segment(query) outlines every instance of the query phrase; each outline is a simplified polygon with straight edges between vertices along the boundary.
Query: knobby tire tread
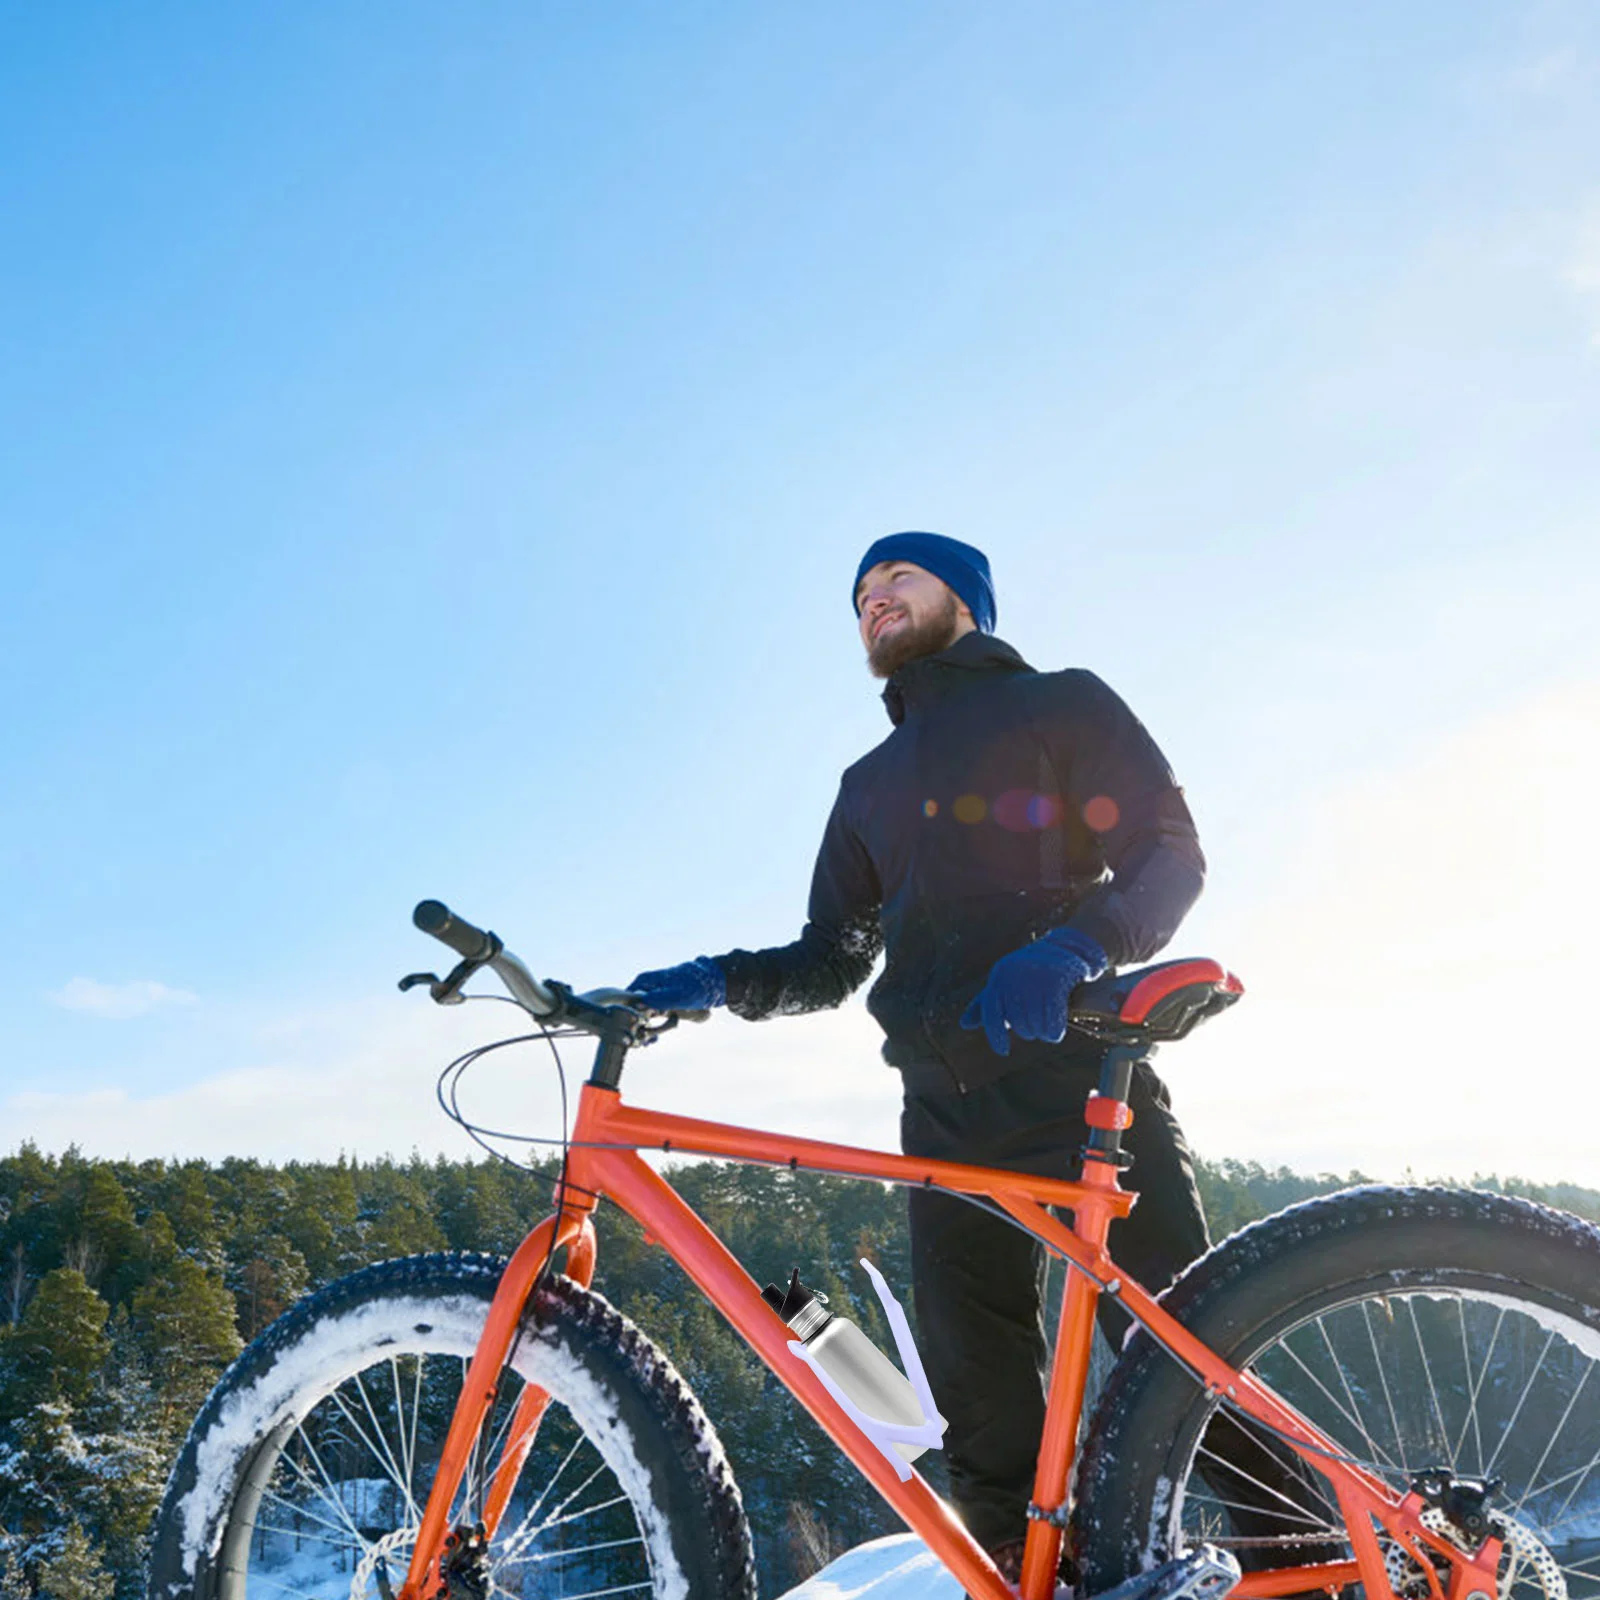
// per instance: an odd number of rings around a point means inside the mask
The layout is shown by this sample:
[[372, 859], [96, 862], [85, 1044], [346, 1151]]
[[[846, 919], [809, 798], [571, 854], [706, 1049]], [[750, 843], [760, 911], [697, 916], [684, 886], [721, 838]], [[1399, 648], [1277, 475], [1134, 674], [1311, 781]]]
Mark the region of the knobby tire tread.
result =
[[[730, 1463], [695, 1394], [667, 1356], [637, 1326], [602, 1295], [554, 1273], [535, 1290], [524, 1318], [525, 1337], [542, 1334], [564, 1340], [573, 1354], [610, 1372], [619, 1396], [631, 1391], [658, 1423], [658, 1438], [671, 1452], [668, 1467], [688, 1489], [702, 1522], [700, 1564], [711, 1571], [716, 1600], [757, 1600], [757, 1583], [752, 1539]], [[323, 1320], [338, 1317], [376, 1299], [469, 1292], [481, 1295], [486, 1309], [506, 1265], [503, 1258], [476, 1252], [435, 1252], [367, 1265], [313, 1292], [270, 1325], [231, 1364], [199, 1412], [175, 1464], [152, 1529], [148, 1600], [211, 1600], [215, 1588], [205, 1574], [187, 1571], [177, 1524], [177, 1508], [195, 1486], [196, 1451], [207, 1430], [218, 1424], [231, 1396], [262, 1380], [282, 1353]], [[239, 1480], [251, 1465], [248, 1457], [239, 1463]]]
[[[1554, 1296], [1600, 1333], [1600, 1228], [1525, 1199], [1481, 1191], [1371, 1186], [1309, 1200], [1244, 1227], [1196, 1262], [1160, 1298], [1165, 1309], [1230, 1362], [1264, 1328], [1308, 1301], [1322, 1262], [1348, 1272], [1351, 1283], [1382, 1268], [1383, 1253], [1397, 1254], [1416, 1271], [1467, 1271]], [[1165, 1546], [1156, 1509], [1172, 1449], [1203, 1398], [1199, 1383], [1142, 1329], [1136, 1329], [1103, 1389], [1080, 1456], [1069, 1545], [1078, 1568], [1080, 1592], [1098, 1593], [1176, 1553]], [[1441, 1259], [1424, 1261], [1430, 1240]]]

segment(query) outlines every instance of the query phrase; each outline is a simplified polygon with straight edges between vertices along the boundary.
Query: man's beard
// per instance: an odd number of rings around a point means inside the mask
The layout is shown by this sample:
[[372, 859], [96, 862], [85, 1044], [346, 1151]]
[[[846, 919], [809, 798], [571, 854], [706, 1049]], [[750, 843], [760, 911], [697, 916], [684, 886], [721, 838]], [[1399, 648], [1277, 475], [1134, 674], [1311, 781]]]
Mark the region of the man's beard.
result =
[[875, 677], [887, 679], [900, 667], [913, 660], [939, 653], [955, 641], [959, 624], [959, 602], [953, 592], [947, 592], [941, 608], [919, 622], [914, 619], [869, 644], [867, 654], [868, 668]]

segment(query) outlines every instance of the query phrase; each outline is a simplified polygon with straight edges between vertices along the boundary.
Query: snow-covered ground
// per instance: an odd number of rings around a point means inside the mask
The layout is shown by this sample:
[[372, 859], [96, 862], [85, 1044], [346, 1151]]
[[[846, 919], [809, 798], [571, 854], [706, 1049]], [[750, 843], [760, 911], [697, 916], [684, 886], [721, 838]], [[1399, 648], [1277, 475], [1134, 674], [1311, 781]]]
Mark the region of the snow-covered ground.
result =
[[785, 1596], [782, 1600], [962, 1600], [963, 1591], [916, 1536], [904, 1533], [865, 1543], [846, 1553]]

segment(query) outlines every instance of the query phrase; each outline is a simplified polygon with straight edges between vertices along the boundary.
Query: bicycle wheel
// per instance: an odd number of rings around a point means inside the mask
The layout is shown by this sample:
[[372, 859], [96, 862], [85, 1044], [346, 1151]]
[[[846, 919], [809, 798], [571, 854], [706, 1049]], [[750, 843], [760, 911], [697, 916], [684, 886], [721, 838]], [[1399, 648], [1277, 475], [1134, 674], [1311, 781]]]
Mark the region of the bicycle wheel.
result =
[[[381, 1576], [397, 1588], [405, 1572], [437, 1458], [503, 1263], [484, 1256], [431, 1255], [385, 1262], [340, 1280], [302, 1302], [255, 1341], [228, 1370], [200, 1413], [174, 1468], [152, 1537], [150, 1600], [377, 1599]], [[488, 1594], [543, 1596], [730, 1597], [755, 1600], [750, 1533], [726, 1457], [697, 1400], [668, 1360], [602, 1297], [555, 1276], [538, 1293], [483, 1434], [483, 1447], [452, 1510], [451, 1527], [477, 1521], [488, 1475], [524, 1384], [535, 1383], [553, 1397], [510, 1506], [487, 1553]]]
[[[1313, 1200], [1246, 1228], [1192, 1267], [1169, 1291], [1163, 1304], [1223, 1357], [1261, 1377], [1345, 1451], [1400, 1488], [1428, 1467], [1505, 1481], [1491, 1508], [1511, 1524], [1498, 1600], [1600, 1595], [1600, 1229], [1527, 1202], [1482, 1193], [1373, 1188]], [[1324, 1480], [1260, 1425], [1225, 1409], [1141, 1329], [1130, 1344], [1101, 1399], [1082, 1459], [1072, 1539], [1084, 1592], [1095, 1593], [1204, 1539], [1232, 1548], [1247, 1570], [1348, 1558], [1351, 1550]], [[1428, 1592], [1420, 1571], [1393, 1549], [1389, 1576], [1398, 1593]]]

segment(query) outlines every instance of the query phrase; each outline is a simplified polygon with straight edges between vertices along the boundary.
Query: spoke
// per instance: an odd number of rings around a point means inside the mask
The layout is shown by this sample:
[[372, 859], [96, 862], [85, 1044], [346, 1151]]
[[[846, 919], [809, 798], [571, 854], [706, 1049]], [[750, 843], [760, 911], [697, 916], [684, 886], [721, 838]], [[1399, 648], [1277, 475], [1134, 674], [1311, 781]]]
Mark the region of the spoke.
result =
[[[334, 1548], [354, 1550], [365, 1550], [364, 1541], [359, 1543], [349, 1537], [349, 1528], [316, 1515], [303, 1506], [280, 1495], [269, 1487], [263, 1491], [263, 1497], [279, 1504], [292, 1513], [297, 1522], [307, 1521], [341, 1536], [338, 1540], [314, 1540]], [[290, 1533], [300, 1536], [300, 1529], [296, 1526], [283, 1526], [267, 1523], [267, 1531]]]
[[420, 1353], [416, 1359], [413, 1383], [413, 1403], [411, 1429], [411, 1450], [414, 1470], [418, 1458], [417, 1437], [421, 1416], [421, 1400], [426, 1362], [426, 1357]]
[[535, 1519], [552, 1489], [585, 1441], [585, 1437], [581, 1432], [535, 1501], [506, 1542], [508, 1557], [515, 1554], [536, 1538], [541, 1530], [541, 1525], [535, 1525]]
[[[337, 1511], [343, 1524], [355, 1541], [357, 1548], [365, 1549], [367, 1543], [356, 1527], [342, 1498], [334, 1488], [333, 1483], [308, 1435], [298, 1424], [294, 1433], [302, 1442], [328, 1492], [323, 1498]], [[320, 1492], [315, 1481], [286, 1449], [282, 1456], [313, 1492]]]
[[[372, 1454], [374, 1464], [387, 1468], [392, 1483], [403, 1491], [405, 1486], [398, 1476], [398, 1469], [381, 1441], [370, 1437], [358, 1418], [349, 1409], [339, 1391], [335, 1389], [330, 1397], [357, 1436]], [[359, 1385], [359, 1373], [356, 1380]]]
[[[1357, 1429], [1372, 1458], [1379, 1460], [1394, 1470], [1400, 1470], [1394, 1461], [1372, 1436], [1358, 1414], [1344, 1406], [1293, 1348], [1286, 1341], [1277, 1348], [1298, 1366], [1323, 1395], [1334, 1409]], [[1341, 1384], [1353, 1407], [1356, 1403], [1344, 1373], [1344, 1369], [1334, 1352], [1322, 1320], [1319, 1316], [1316, 1321], [1324, 1343], [1340, 1377]]]
[[600, 1502], [569, 1515], [556, 1517], [545, 1523], [539, 1531], [574, 1522], [619, 1504], [627, 1503], [627, 1495], [620, 1494], [608, 1500]]
[[564, 1597], [564, 1600], [600, 1600], [600, 1597], [628, 1593], [650, 1588], [653, 1586], [654, 1579], [646, 1579], [641, 1581], [603, 1589], [585, 1591], [576, 1596]]
[[547, 1561], [563, 1560], [604, 1550], [618, 1549], [645, 1545], [642, 1537], [636, 1536], [632, 1538], [599, 1542], [581, 1547], [564, 1547], [560, 1549], [536, 1552], [525, 1559], [524, 1566]]
[[1204, 1531], [1204, 1541], [1228, 1548], [1291, 1550], [1337, 1542], [1330, 1531], [1313, 1534], [1223, 1534], [1213, 1529]]
[[[1539, 1518], [1539, 1526], [1548, 1533], [1564, 1525], [1563, 1517], [1578, 1491], [1582, 1489], [1589, 1476], [1600, 1463], [1600, 1452], [1589, 1461], [1553, 1478], [1541, 1487], [1541, 1492], [1552, 1492], [1569, 1482], [1574, 1482], [1574, 1487], [1555, 1515]], [[1583, 1517], [1586, 1508], [1579, 1508], [1579, 1517]]]
[[[1512, 1508], [1513, 1512], [1520, 1511], [1535, 1492], [1544, 1492], [1543, 1485], [1536, 1489], [1537, 1480], [1568, 1421], [1593, 1369], [1592, 1366], [1585, 1369], [1573, 1391], [1559, 1421], [1549, 1437], [1538, 1461], [1528, 1475], [1528, 1486]], [[1570, 1494], [1567, 1503], [1572, 1499]]]
[[1370, 1454], [1369, 1459], [1380, 1460], [1393, 1470], [1400, 1471], [1399, 1467], [1378, 1443], [1366, 1426], [1360, 1414], [1360, 1406], [1350, 1385], [1344, 1362], [1337, 1355], [1327, 1330], [1325, 1317], [1320, 1315], [1315, 1319], [1317, 1328], [1349, 1403], [1351, 1420], [1355, 1423]]
[[1506, 1315], [1506, 1308], [1502, 1306], [1498, 1308], [1492, 1333], [1476, 1378], [1472, 1378], [1465, 1319], [1465, 1301], [1459, 1296], [1457, 1302], [1461, 1331], [1465, 1370], [1469, 1378], [1469, 1391], [1467, 1399], [1467, 1414], [1452, 1454], [1458, 1459], [1469, 1428], [1474, 1436], [1479, 1475], [1486, 1475], [1483, 1460], [1483, 1443], [1477, 1408], [1478, 1397], [1487, 1378], [1494, 1353]]
[[1494, 1451], [1484, 1469], [1485, 1474], [1491, 1472], [1500, 1454], [1543, 1367], [1545, 1358], [1557, 1335], [1551, 1330], [1547, 1335], [1538, 1359], [1519, 1397], [1515, 1408], [1502, 1430]]
[[[1323, 1538], [1344, 1540], [1342, 1531], [1318, 1522], [1312, 1515], [1300, 1513], [1299, 1508], [1292, 1508], [1295, 1513], [1293, 1519], [1304, 1523], [1316, 1531], [1311, 1534], [1265, 1534], [1236, 1536], [1244, 1543], [1278, 1542], [1285, 1539], [1320, 1542]], [[1230, 1512], [1235, 1511], [1258, 1517], [1266, 1513], [1266, 1509], [1259, 1504], [1226, 1499], [1214, 1494], [1199, 1496], [1191, 1494], [1187, 1498], [1188, 1503], [1198, 1503], [1197, 1510], [1213, 1507]], [[1283, 1513], [1275, 1513], [1287, 1521], [1292, 1519]]]
[[603, 1472], [607, 1470], [604, 1460], [556, 1508], [552, 1517], [540, 1525], [539, 1532], [566, 1519], [561, 1515], [572, 1502]]
[[[1365, 1300], [1360, 1302], [1364, 1323], [1394, 1435], [1399, 1456], [1399, 1470], [1409, 1475], [1410, 1470], [1392, 1398], [1371, 1321], [1371, 1301]], [[1393, 1314], [1386, 1296], [1383, 1302], [1386, 1314], [1392, 1323]]]
[[[389, 1359], [389, 1364], [395, 1407], [395, 1414], [399, 1431], [399, 1445], [403, 1461], [405, 1476], [405, 1490], [409, 1504], [415, 1509], [416, 1503], [414, 1496], [416, 1407], [411, 1412], [410, 1429], [407, 1425], [407, 1415], [401, 1391], [398, 1361], [392, 1354]], [[420, 1384], [420, 1359], [418, 1360], [418, 1372]]]
[[1439, 1448], [1448, 1451], [1448, 1432], [1444, 1420], [1431, 1364], [1423, 1339], [1417, 1315], [1417, 1296], [1408, 1296], [1406, 1302], [1413, 1333], [1417, 1346], [1438, 1431]]
[[[1285, 1520], [1296, 1520], [1315, 1528], [1334, 1526], [1325, 1519], [1333, 1514], [1330, 1507], [1326, 1509], [1323, 1521], [1319, 1521], [1316, 1509], [1302, 1505], [1280, 1490], [1266, 1483], [1214, 1451], [1202, 1442], [1196, 1457], [1208, 1459], [1233, 1476], [1246, 1482], [1286, 1506], [1293, 1517]], [[1253, 1510], [1257, 1515], [1269, 1513], [1284, 1517], [1284, 1512], [1258, 1504], [1252, 1507], [1241, 1505], [1238, 1509]], [[1231, 1504], [1222, 1500], [1213, 1492], [1207, 1497], [1221, 1504]], [[1315, 1490], [1315, 1485], [1307, 1484], [1308, 1489]]]
[[408, 1474], [402, 1470], [373, 1407], [361, 1373], [356, 1372], [355, 1382], [395, 1485], [405, 1497], [407, 1510], [412, 1521], [420, 1522], [420, 1512], [413, 1498]]

